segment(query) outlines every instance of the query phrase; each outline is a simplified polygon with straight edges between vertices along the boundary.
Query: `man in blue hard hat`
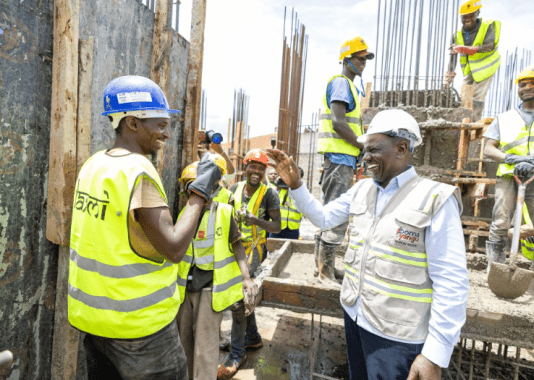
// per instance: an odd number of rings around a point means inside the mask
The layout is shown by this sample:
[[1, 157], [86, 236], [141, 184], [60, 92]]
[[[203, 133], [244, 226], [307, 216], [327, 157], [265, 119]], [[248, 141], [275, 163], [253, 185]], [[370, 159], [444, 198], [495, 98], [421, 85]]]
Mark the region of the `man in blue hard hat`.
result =
[[96, 153], [83, 165], [77, 178], [71, 230], [68, 305], [69, 323], [86, 334], [84, 344], [87, 356], [88, 374], [90, 379], [108, 378], [129, 380], [188, 379], [185, 353], [180, 341], [175, 320], [180, 303], [178, 283], [178, 263], [182, 260], [194, 236], [203, 205], [209, 200], [212, 190], [221, 177], [221, 172], [215, 163], [204, 156], [198, 166], [197, 176], [188, 189], [190, 196], [181, 216], [174, 225], [160, 177], [147, 156], [161, 150], [169, 136], [170, 114], [179, 112], [170, 108], [160, 87], [150, 79], [138, 76], [124, 76], [112, 80], [104, 90], [104, 115], [108, 116], [116, 133], [115, 143], [111, 149]]

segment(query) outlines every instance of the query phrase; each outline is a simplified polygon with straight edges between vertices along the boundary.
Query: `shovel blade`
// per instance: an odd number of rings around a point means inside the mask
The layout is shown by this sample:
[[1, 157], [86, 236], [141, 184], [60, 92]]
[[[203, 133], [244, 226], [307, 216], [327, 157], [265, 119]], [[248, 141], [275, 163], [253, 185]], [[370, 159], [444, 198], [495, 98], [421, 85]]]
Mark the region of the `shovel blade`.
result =
[[509, 266], [505, 264], [492, 262], [491, 265], [488, 277], [488, 284], [490, 289], [497, 297], [509, 299], [515, 299], [523, 295], [528, 289], [534, 275], [534, 271], [532, 271], [520, 268], [513, 269]]

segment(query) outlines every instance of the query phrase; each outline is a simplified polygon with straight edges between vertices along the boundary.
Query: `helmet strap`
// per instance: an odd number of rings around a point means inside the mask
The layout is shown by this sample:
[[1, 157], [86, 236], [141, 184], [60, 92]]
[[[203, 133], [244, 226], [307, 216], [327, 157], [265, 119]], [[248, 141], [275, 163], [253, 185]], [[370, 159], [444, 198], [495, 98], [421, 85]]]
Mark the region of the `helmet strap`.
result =
[[365, 90], [364, 92], [364, 87], [362, 75], [358, 70], [350, 61], [348, 58], [345, 58], [346, 62], [354, 69], [359, 76], [360, 77], [361, 85], [362, 90], [360, 91], [355, 85], [358, 95], [363, 95], [361, 96], [366, 97]]

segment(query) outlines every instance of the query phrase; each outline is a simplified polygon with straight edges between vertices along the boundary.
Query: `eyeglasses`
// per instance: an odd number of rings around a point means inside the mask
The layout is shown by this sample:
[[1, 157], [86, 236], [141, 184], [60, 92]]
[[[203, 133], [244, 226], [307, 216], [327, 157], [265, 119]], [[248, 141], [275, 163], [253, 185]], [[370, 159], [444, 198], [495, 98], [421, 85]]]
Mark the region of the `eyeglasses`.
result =
[[367, 56], [356, 56], [356, 59], [360, 61], [361, 62], [366, 62], [367, 58]]

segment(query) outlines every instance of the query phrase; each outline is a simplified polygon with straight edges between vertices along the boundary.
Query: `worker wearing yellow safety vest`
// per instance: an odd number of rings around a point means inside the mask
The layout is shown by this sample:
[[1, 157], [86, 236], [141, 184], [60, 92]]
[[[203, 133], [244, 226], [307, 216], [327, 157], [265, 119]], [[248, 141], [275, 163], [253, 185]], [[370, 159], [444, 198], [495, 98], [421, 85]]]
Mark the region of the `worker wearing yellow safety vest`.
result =
[[[184, 258], [179, 265], [178, 278], [181, 304], [177, 319], [180, 338], [187, 357], [189, 380], [216, 379], [219, 359], [219, 330], [222, 319], [222, 312], [234, 303], [244, 299], [247, 305], [251, 304], [257, 294], [258, 288], [250, 279], [246, 254], [241, 242], [241, 233], [233, 216], [233, 209], [230, 205], [212, 200], [203, 208], [203, 212], [198, 224], [197, 232]], [[196, 176], [198, 161], [184, 168], [180, 181], [185, 191]], [[224, 177], [226, 173], [225, 162], [215, 155], [215, 160]]]
[[[507, 239], [507, 234], [516, 205], [517, 186], [512, 176], [514, 173], [519, 177], [531, 176], [534, 168], [534, 65], [522, 70], [516, 80], [518, 87], [518, 95], [522, 103], [520, 108], [510, 110], [497, 116], [485, 133], [485, 147], [484, 154], [486, 158], [490, 158], [499, 163], [492, 220], [489, 239], [486, 243], [486, 250], [488, 257], [488, 267], [493, 260], [502, 264], [505, 260], [505, 250]], [[530, 184], [526, 187], [525, 202], [530, 215], [534, 215], [534, 186]]]
[[464, 77], [464, 84], [473, 85], [474, 99], [474, 121], [480, 120], [484, 106], [484, 100], [495, 74], [501, 63], [501, 59], [498, 49], [501, 27], [500, 21], [479, 18], [482, 0], [468, 0], [461, 5], [459, 13], [461, 15], [462, 27], [452, 38], [451, 47], [451, 60], [447, 74], [447, 79], [450, 84], [455, 76], [455, 70], [457, 62], [457, 55], [460, 54], [461, 67]]
[[[357, 158], [363, 145], [356, 140], [363, 132], [359, 95], [360, 94], [353, 81], [359, 76], [362, 87], [362, 93], [364, 97], [362, 76], [367, 60], [374, 59], [374, 53], [368, 52], [368, 47], [364, 39], [358, 36], [344, 43], [341, 47], [339, 60], [342, 65], [342, 73], [331, 78], [326, 88], [326, 92], [323, 98], [325, 110], [320, 116], [321, 122], [318, 133], [318, 152], [324, 155], [323, 171], [320, 180], [324, 197], [325, 205], [333, 201], [348, 190], [352, 184], [357, 164]], [[331, 229], [321, 231], [320, 237], [315, 240], [320, 244], [316, 252], [316, 274], [322, 282], [336, 282], [333, 260], [336, 247], [340, 245], [344, 239], [348, 224], [344, 223]], [[340, 272], [336, 274], [339, 281], [343, 274]]]
[[[265, 258], [267, 253], [265, 242], [267, 232], [275, 233], [281, 230], [280, 206], [276, 192], [263, 183], [268, 160], [265, 152], [259, 149], [253, 149], [246, 154], [244, 159], [246, 180], [235, 184], [231, 189], [234, 195], [234, 208], [239, 227], [242, 233], [242, 243], [245, 248], [249, 263], [249, 271], [252, 278], [261, 263]], [[231, 351], [219, 367], [217, 379], [228, 379], [234, 376], [240, 366], [246, 358], [246, 349], [262, 347], [262, 339], [257, 329], [254, 311], [248, 317], [243, 302], [238, 302], [231, 307], [233, 317], [231, 336], [231, 342], [223, 342], [219, 348], [223, 351]]]
[[345, 274], [340, 294], [344, 315], [350, 379], [441, 380], [441, 368], [447, 368], [465, 320], [469, 284], [461, 219], [462, 204], [458, 188], [420, 177], [409, 163], [414, 147], [420, 145], [422, 140], [417, 121], [405, 111], [394, 109], [379, 112], [372, 120], [366, 133], [357, 140], [364, 144], [365, 153], [363, 159], [372, 175], [371, 179], [362, 180], [336, 200], [325, 206], [311, 195], [300, 179], [296, 164], [283, 152], [268, 149], [269, 157], [274, 161], [279, 175], [289, 185], [294, 201], [304, 215], [317, 227], [326, 228], [348, 221], [350, 241], [344, 258]]
[[190, 197], [177, 223], [173, 224], [161, 178], [147, 156], [157, 154], [169, 137], [170, 113], [179, 112], [169, 108], [164, 92], [150, 79], [138, 76], [122, 76], [111, 81], [104, 90], [104, 115], [108, 116], [115, 131], [115, 143], [110, 150], [98, 152], [84, 163], [77, 178], [71, 228], [68, 291], [68, 317], [71, 325], [86, 333], [84, 343], [87, 356], [88, 377], [92, 379], [103, 378], [155, 380], [160, 379], [188, 379], [186, 359], [175, 321], [181, 300], [178, 282], [178, 263], [182, 260], [195, 234], [196, 222], [201, 216], [202, 207], [210, 198], [213, 187], [221, 179], [221, 172], [215, 163], [204, 156], [199, 163], [196, 180], [191, 183], [188, 189]]
[[[288, 186], [279, 176], [276, 181], [280, 201], [281, 223], [281, 231], [276, 234], [270, 234], [269, 238], [290, 239], [299, 239], [300, 235], [300, 226], [302, 215], [294, 203], [288, 190]], [[304, 174], [303, 169], [299, 166], [299, 171], [302, 179]]]
[[[534, 227], [531, 219], [528, 212], [528, 209], [525, 204], [523, 207], [523, 216], [524, 224], [521, 225], [519, 234], [520, 236], [520, 243], [521, 251], [524, 257], [533, 262], [534, 256]], [[512, 240], [514, 228], [510, 228], [508, 232], [508, 238]]]

